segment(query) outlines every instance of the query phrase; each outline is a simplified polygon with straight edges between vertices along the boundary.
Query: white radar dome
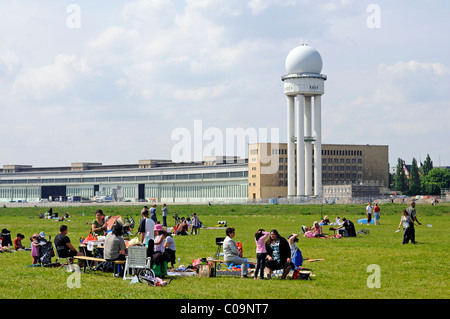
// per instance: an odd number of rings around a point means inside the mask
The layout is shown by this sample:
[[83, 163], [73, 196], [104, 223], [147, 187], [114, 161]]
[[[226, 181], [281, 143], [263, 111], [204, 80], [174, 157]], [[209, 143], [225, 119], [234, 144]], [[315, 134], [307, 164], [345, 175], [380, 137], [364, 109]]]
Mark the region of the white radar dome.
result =
[[320, 74], [323, 65], [321, 56], [318, 51], [307, 45], [301, 45], [291, 50], [286, 59], [285, 66], [288, 74], [297, 73], [316, 73]]

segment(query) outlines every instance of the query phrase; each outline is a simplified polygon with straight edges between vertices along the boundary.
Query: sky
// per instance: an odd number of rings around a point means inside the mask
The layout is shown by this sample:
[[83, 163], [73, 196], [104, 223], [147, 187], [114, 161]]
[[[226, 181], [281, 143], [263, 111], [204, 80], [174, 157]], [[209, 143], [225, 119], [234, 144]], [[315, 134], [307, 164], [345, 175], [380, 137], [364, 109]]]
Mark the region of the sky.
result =
[[399, 157], [410, 164], [413, 158], [423, 162], [428, 153], [436, 166], [450, 165], [449, 127], [450, 111], [450, 40], [449, 1], [401, 0], [393, 1], [329, 0], [184, 0], [107, 1], [1, 0], [0, 9], [0, 165], [31, 165], [35, 167], [68, 166], [76, 162], [93, 162], [107, 164], [132, 164], [145, 159], [171, 159], [183, 153], [183, 158], [210, 155], [242, 155], [233, 142], [227, 131], [258, 132], [257, 141], [265, 142], [277, 135], [280, 142], [286, 143], [287, 110], [281, 77], [286, 74], [285, 61], [289, 52], [303, 42], [320, 52], [323, 62], [322, 74], [327, 75], [322, 103], [322, 143], [327, 144], [356, 144], [389, 145], [389, 165], [395, 166]]

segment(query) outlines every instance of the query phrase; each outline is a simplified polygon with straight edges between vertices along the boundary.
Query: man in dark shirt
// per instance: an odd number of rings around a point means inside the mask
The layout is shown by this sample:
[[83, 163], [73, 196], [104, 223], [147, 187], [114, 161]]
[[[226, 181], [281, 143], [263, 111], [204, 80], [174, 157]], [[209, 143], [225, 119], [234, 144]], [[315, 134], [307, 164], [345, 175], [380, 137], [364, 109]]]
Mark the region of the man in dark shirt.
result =
[[343, 224], [338, 227], [335, 228], [336, 230], [342, 228], [343, 228], [346, 230], [348, 238], [349, 237], [356, 237], [356, 233], [354, 225], [352, 221], [348, 220], [345, 217], [341, 220], [343, 220]]
[[54, 241], [59, 257], [64, 258], [70, 258], [77, 255], [81, 256], [83, 255], [82, 253], [77, 251], [73, 245], [72, 245], [68, 236], [67, 235], [68, 231], [68, 227], [65, 225], [61, 225], [60, 228], [60, 233], [56, 236]]
[[416, 214], [415, 205], [415, 201], [411, 200], [410, 205], [406, 210], [407, 213], [410, 218], [411, 218], [412, 222], [410, 222], [410, 230], [409, 228], [410, 234], [410, 238], [412, 243], [414, 244], [418, 243], [415, 240], [415, 234], [414, 221], [416, 221], [418, 225], [422, 225], [421, 224], [418, 220]]

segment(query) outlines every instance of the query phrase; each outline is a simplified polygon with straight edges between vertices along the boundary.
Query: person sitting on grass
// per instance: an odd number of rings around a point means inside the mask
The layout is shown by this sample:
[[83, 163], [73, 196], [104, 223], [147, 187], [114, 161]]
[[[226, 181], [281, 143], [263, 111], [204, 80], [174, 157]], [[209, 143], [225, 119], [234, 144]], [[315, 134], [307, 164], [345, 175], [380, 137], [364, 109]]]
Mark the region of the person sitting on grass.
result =
[[226, 230], [226, 237], [224, 241], [223, 240], [223, 245], [224, 259], [228, 266], [231, 262], [236, 265], [241, 265], [241, 278], [248, 278], [248, 273], [247, 260], [243, 259], [241, 254], [233, 238], [235, 237], [235, 229], [229, 226]]
[[337, 227], [333, 228], [333, 229], [337, 230], [343, 228], [344, 228], [346, 232], [348, 237], [356, 237], [356, 233], [354, 225], [352, 221], [348, 220], [344, 217], [343, 219], [342, 217], [343, 224]]
[[19, 250], [24, 250], [27, 248], [24, 245], [23, 246], [21, 241], [26, 237], [23, 234], [19, 233], [18, 233], [16, 237], [16, 239], [14, 239], [14, 247], [16, 251]]
[[188, 235], [188, 229], [189, 227], [184, 217], [181, 218], [181, 223], [178, 225], [176, 235]]
[[312, 228], [312, 231], [314, 231], [314, 235], [316, 238], [321, 237], [326, 238], [324, 237], [328, 237], [322, 233], [322, 226], [320, 226], [320, 224], [316, 221], [315, 221]]
[[295, 268], [295, 267], [291, 260], [291, 250], [288, 242], [285, 238], [280, 236], [277, 230], [273, 229], [270, 233], [270, 235], [266, 243], [267, 258], [266, 265], [266, 275], [268, 279], [271, 279], [271, 275], [273, 271], [278, 270], [283, 270], [282, 274], [281, 279], [285, 279], [290, 270]]

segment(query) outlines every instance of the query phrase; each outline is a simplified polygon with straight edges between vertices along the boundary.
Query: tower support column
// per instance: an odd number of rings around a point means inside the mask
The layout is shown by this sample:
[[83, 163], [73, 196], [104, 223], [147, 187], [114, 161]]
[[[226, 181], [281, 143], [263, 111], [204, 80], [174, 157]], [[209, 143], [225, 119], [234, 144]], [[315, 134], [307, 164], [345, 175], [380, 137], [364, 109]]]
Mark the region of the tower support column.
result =
[[305, 195], [308, 196], [312, 195], [312, 140], [311, 142], [312, 134], [312, 125], [311, 112], [312, 114], [311, 107], [311, 96], [305, 96], [305, 114], [304, 121], [305, 137], [306, 141], [305, 142], [305, 167], [304, 165], [305, 173]]
[[297, 163], [296, 167], [297, 171], [297, 196], [305, 195], [305, 154], [304, 131], [304, 118], [305, 114], [304, 110], [305, 106], [305, 97], [301, 94], [297, 96], [297, 153], [297, 157], [296, 159]]
[[321, 129], [321, 96], [317, 94], [314, 98], [314, 133], [315, 137], [314, 148], [314, 195], [318, 196], [322, 195], [322, 152]]
[[294, 113], [295, 96], [287, 95], [287, 136], [288, 142], [287, 147], [288, 173], [287, 171], [288, 176], [287, 177], [288, 197], [292, 197], [295, 196], [295, 128], [294, 126], [295, 122]]

